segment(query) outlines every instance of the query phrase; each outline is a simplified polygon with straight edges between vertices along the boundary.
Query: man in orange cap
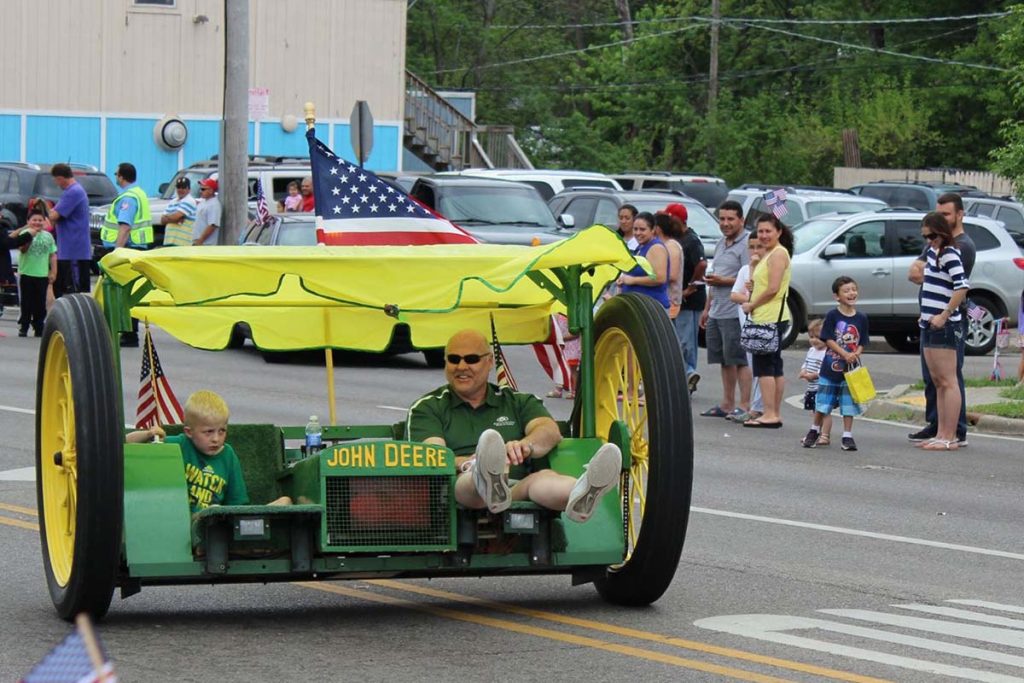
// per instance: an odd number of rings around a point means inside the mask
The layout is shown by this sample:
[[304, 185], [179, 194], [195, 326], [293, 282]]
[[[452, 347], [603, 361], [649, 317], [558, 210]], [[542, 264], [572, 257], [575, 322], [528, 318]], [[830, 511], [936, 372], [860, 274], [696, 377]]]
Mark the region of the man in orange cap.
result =
[[222, 218], [222, 206], [216, 194], [218, 187], [218, 181], [213, 178], [207, 178], [199, 182], [200, 190], [200, 200], [194, 225], [193, 224], [192, 242], [193, 246], [204, 245], [218, 245], [219, 230]]

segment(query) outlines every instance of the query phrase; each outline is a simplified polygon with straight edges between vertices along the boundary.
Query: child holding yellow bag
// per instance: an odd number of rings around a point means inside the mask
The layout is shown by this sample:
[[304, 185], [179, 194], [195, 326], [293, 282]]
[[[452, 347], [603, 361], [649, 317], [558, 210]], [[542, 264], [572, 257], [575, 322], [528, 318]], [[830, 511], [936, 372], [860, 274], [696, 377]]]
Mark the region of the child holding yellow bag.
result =
[[814, 448], [817, 444], [824, 417], [838, 407], [843, 420], [843, 433], [840, 447], [845, 451], [856, 451], [857, 447], [852, 434], [853, 417], [862, 413], [861, 407], [853, 400], [844, 374], [859, 362], [864, 346], [869, 342], [868, 317], [862, 313], [858, 313], [855, 306], [858, 296], [858, 287], [856, 282], [848, 276], [839, 276], [831, 285], [833, 294], [838, 306], [825, 315], [820, 335], [827, 348], [819, 373], [813, 425], [801, 443], [806, 448]]

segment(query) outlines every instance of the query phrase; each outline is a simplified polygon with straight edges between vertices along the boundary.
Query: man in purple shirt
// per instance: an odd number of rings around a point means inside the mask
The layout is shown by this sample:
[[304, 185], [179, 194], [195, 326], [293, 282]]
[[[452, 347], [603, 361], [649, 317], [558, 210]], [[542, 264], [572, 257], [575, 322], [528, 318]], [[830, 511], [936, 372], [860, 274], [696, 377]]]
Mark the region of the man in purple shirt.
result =
[[89, 226], [89, 204], [87, 195], [83, 187], [75, 180], [70, 165], [62, 163], [52, 165], [51, 172], [56, 184], [64, 191], [54, 208], [49, 211], [49, 219], [55, 223], [58, 265], [57, 278], [54, 284], [54, 294], [57, 298], [64, 294], [90, 291], [91, 248]]

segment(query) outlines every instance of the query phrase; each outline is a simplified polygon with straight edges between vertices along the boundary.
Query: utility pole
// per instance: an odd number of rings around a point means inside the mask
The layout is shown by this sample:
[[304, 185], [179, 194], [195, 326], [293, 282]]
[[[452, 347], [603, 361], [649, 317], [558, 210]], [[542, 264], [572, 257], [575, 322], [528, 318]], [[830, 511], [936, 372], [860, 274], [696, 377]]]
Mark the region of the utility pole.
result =
[[710, 39], [709, 79], [708, 102], [708, 120], [711, 131], [708, 153], [709, 161], [713, 164], [715, 157], [715, 145], [714, 140], [717, 118], [718, 78], [719, 31], [721, 15], [720, 0], [712, 0], [712, 17]]
[[219, 195], [223, 210], [219, 244], [234, 245], [238, 243], [240, 234], [248, 219], [248, 97], [249, 75], [249, 0], [225, 0], [225, 30], [223, 114], [221, 144], [219, 159]]

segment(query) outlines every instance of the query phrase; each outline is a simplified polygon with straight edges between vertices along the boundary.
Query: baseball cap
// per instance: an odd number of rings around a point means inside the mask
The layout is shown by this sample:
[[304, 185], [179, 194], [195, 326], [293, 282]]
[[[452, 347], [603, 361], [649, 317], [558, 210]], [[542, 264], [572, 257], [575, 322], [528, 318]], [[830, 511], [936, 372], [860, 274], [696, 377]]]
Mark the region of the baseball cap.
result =
[[199, 182], [200, 187], [208, 188], [214, 191], [218, 191], [218, 180], [211, 178], [207, 178], [200, 181]]
[[183, 176], [178, 179], [175, 184], [176, 188], [191, 188], [191, 183], [189, 178]]
[[685, 206], [679, 203], [673, 203], [666, 206], [661, 212], [674, 217], [686, 224], [688, 217], [688, 212]]

